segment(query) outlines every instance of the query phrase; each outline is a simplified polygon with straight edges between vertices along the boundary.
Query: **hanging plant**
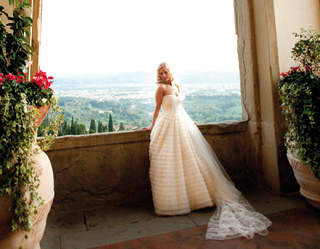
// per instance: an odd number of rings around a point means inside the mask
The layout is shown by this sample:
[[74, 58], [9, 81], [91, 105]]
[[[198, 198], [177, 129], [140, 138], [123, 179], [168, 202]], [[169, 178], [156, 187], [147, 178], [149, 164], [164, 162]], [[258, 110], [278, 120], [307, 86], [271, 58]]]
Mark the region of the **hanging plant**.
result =
[[301, 33], [295, 35], [298, 39], [292, 50], [292, 58], [299, 63], [299, 66], [293, 67], [287, 72], [282, 73], [278, 86], [278, 91], [281, 98], [281, 102], [282, 112], [285, 118], [288, 129], [285, 138], [285, 146], [291, 151], [296, 152], [299, 159], [306, 165], [310, 166], [315, 176], [320, 179], [320, 116], [320, 33], [314, 30], [306, 30], [302, 29]]
[[38, 127], [36, 123], [39, 113], [38, 108], [47, 105], [51, 106], [51, 115], [54, 115], [54, 119], [51, 119], [46, 129], [44, 137], [39, 142], [41, 149], [46, 150], [50, 147], [57, 135], [60, 126], [63, 120], [63, 116], [60, 109], [57, 104], [57, 100], [53, 95], [53, 90], [49, 88], [53, 81], [52, 77], [47, 77], [44, 72], [38, 72], [30, 82], [25, 80], [24, 76], [19, 75], [17, 76], [10, 74], [6, 75], [0, 74], [0, 113], [1, 117], [0, 124], [1, 129], [0, 136], [0, 195], [6, 194], [10, 196], [13, 201], [13, 205], [12, 209], [13, 217], [11, 227], [13, 231], [20, 228], [29, 232], [32, 227], [32, 221], [42, 203], [42, 201], [37, 191], [39, 184], [39, 178], [36, 173], [33, 163], [31, 160], [32, 155], [37, 152], [34, 146]]
[[[26, 0], [18, 0], [8, 2], [14, 5], [13, 15], [11, 16], [5, 11], [3, 6], [0, 5], [0, 117], [0, 195], [7, 195], [12, 201], [11, 212], [13, 216], [11, 222], [11, 230], [14, 231], [21, 229], [27, 231], [32, 230], [34, 218], [43, 202], [38, 194], [39, 178], [31, 158], [37, 151], [37, 142], [42, 150], [47, 150], [53, 142], [58, 132], [59, 127], [63, 120], [63, 116], [50, 87], [53, 82], [53, 77], [47, 77], [45, 72], [40, 71], [29, 81], [24, 73], [29, 60], [32, 55], [32, 49], [29, 45], [27, 37], [32, 24], [32, 19], [25, 15], [27, 9], [30, 7]], [[44, 132], [44, 138], [37, 141], [37, 135], [39, 112], [39, 108], [46, 106], [51, 108], [50, 114], [52, 118], [49, 123]], [[6, 24], [3, 23], [6, 18]]]

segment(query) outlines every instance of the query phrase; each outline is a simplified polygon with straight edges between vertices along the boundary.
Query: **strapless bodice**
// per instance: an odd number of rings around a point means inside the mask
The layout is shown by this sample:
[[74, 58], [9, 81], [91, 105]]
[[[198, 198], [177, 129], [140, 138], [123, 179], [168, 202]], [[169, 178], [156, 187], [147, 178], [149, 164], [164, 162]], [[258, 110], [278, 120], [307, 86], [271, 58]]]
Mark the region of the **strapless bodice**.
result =
[[165, 95], [163, 98], [161, 107], [163, 112], [166, 113], [171, 114], [175, 114], [180, 112], [183, 108], [182, 101], [180, 95], [176, 96], [175, 94], [170, 94], [172, 95]]

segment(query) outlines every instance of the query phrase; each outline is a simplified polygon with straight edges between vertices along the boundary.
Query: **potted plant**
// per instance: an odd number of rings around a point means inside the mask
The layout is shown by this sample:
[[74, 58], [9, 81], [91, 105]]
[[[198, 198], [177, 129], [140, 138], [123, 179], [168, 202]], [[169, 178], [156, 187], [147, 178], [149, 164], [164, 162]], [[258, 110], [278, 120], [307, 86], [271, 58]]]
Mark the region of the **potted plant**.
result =
[[307, 30], [302, 29], [302, 32], [294, 34], [298, 39], [292, 50], [292, 58], [298, 63], [298, 67], [292, 67], [288, 72], [282, 73], [278, 86], [278, 91], [280, 96], [282, 112], [285, 118], [287, 126], [287, 131], [285, 135], [285, 145], [287, 149], [287, 157], [294, 171], [295, 176], [300, 186], [300, 193], [306, 198], [309, 203], [315, 207], [320, 208], [320, 112], [320, 34], [316, 31], [311, 29]]
[[[40, 248], [39, 243], [44, 232], [47, 216], [50, 210], [54, 194], [53, 174], [49, 159], [43, 151], [48, 149], [57, 135], [59, 127], [63, 118], [61, 111], [50, 87], [53, 82], [53, 77], [47, 77], [45, 72], [40, 71], [29, 81], [26, 75], [25, 71], [33, 49], [28, 45], [26, 37], [33, 20], [24, 14], [29, 5], [24, 1], [18, 1], [11, 17], [0, 5], [0, 125], [0, 248], [13, 249], [21, 247], [25, 249]], [[37, 139], [37, 129], [49, 110], [53, 117], [46, 128], [42, 139]], [[7, 25], [2, 22], [1, 18], [7, 18]]]

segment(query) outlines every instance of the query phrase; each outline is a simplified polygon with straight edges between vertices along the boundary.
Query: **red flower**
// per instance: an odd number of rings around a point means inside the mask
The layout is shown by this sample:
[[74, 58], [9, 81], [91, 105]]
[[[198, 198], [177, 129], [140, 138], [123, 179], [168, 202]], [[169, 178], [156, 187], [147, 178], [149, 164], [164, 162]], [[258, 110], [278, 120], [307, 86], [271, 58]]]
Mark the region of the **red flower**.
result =
[[15, 79], [17, 83], [21, 83], [22, 81], [20, 76], [16, 76], [16, 79]]
[[293, 71], [297, 71], [299, 68], [299, 66], [295, 67], [291, 67], [289, 68]]
[[16, 76], [11, 73], [10, 73], [4, 77], [6, 78], [4, 79], [15, 80], [16, 78]]
[[2, 83], [4, 80], [3, 76], [4, 76], [1, 72], [0, 74], [0, 85], [1, 87]]
[[40, 71], [36, 73], [32, 80], [32, 83], [34, 83], [40, 87], [40, 88], [43, 87], [44, 89], [48, 89], [51, 85], [53, 82], [53, 80], [54, 78], [50, 76], [51, 77], [47, 77], [46, 73], [40, 70]]
[[282, 77], [286, 77], [288, 74], [288, 72], [284, 72], [280, 74]]

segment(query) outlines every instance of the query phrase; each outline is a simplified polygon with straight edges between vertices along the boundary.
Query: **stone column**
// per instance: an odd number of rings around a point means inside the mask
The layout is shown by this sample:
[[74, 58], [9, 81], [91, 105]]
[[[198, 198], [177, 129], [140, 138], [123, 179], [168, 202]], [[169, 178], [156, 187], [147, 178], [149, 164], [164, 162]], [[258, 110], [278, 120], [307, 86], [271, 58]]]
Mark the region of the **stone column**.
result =
[[32, 33], [32, 41], [33, 53], [32, 60], [31, 73], [31, 77], [33, 77], [35, 73], [39, 71], [40, 67], [39, 59], [41, 40], [41, 34], [42, 14], [42, 0], [33, 0], [33, 12], [32, 16], [33, 20]]
[[234, 1], [238, 42], [238, 48], [241, 79], [241, 89], [243, 105], [243, 118], [249, 120], [249, 134], [251, 138], [252, 155], [252, 159], [256, 165], [256, 170], [259, 183], [276, 192], [285, 192], [296, 191], [298, 186], [294, 178], [292, 170], [287, 161], [283, 138], [285, 131], [285, 123], [281, 114], [279, 96], [278, 98], [277, 87], [280, 72], [278, 51], [278, 42], [276, 26], [274, 5], [273, 0], [236, 0]]

